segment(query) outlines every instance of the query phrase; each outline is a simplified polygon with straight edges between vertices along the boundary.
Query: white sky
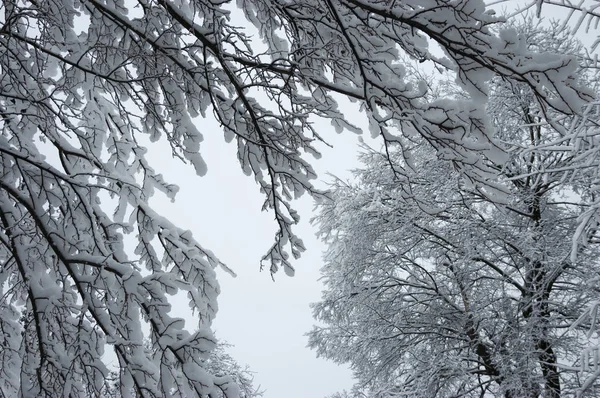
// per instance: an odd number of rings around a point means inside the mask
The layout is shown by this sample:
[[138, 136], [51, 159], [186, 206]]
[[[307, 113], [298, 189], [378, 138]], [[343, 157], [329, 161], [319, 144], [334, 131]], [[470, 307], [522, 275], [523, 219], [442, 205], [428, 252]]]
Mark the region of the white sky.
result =
[[[223, 272], [217, 272], [222, 291], [218, 299], [219, 311], [214, 325], [217, 337], [234, 345], [227, 350], [240, 364], [247, 364], [255, 374], [255, 384], [265, 390], [265, 398], [292, 398], [321, 397], [352, 387], [351, 371], [347, 368], [316, 357], [316, 353], [306, 347], [308, 339], [305, 335], [314, 324], [309, 304], [319, 300], [322, 286], [319, 280], [323, 246], [315, 237], [316, 229], [309, 224], [314, 202], [307, 196], [295, 202], [303, 220], [296, 230], [304, 241], [307, 250], [299, 260], [295, 261], [296, 275], [290, 279], [281, 269], [273, 281], [267, 269], [259, 272], [259, 261], [273, 242], [275, 226], [273, 213], [260, 212], [263, 198], [253, 178], [245, 176], [241, 171], [236, 156], [234, 143], [226, 144], [221, 130], [213, 120], [199, 120], [199, 127], [205, 139], [200, 149], [208, 166], [208, 174], [200, 179], [195, 175], [193, 169], [171, 159], [168, 146], [151, 146], [152, 161], [170, 183], [176, 183], [181, 189], [174, 204], [159, 193], [150, 202], [153, 208], [183, 229], [190, 229], [199, 243], [212, 251], [238, 274], [236, 279]], [[338, 136], [326, 121], [316, 121], [320, 131], [334, 145], [333, 149], [322, 145], [323, 159], [314, 163], [320, 178], [315, 184], [324, 188], [328, 172], [341, 177], [348, 176], [348, 170], [356, 166], [357, 136], [347, 132]], [[358, 116], [357, 105], [347, 104], [343, 108]], [[179, 310], [183, 317], [187, 303], [182, 300]]]

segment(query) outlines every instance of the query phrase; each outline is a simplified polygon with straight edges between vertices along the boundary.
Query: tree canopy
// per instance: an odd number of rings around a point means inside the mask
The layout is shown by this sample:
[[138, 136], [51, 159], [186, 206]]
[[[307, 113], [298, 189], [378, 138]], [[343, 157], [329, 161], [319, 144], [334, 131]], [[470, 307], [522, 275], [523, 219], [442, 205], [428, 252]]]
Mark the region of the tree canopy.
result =
[[[222, 264], [213, 253], [147, 205], [156, 189], [174, 199], [178, 187], [168, 183], [145, 153], [147, 145], [166, 145], [174, 156], [203, 175], [207, 168], [201, 156], [202, 135], [196, 126], [197, 118], [213, 116], [221, 124], [225, 140], [235, 142], [240, 167], [255, 179], [264, 197], [263, 209], [273, 212], [277, 230], [274, 242], [262, 260], [273, 274], [280, 268], [293, 275], [291, 260], [306, 248], [292, 230], [299, 218], [291, 202], [302, 195], [324, 196], [314, 186], [310, 156], [319, 156], [318, 145], [327, 133], [314, 130], [314, 117], [327, 118], [335, 131], [356, 130], [335, 103], [339, 95], [359, 102], [373, 134], [382, 137], [387, 149], [402, 143], [402, 137], [418, 136], [485, 196], [507, 192], [495, 166], [509, 157], [497, 140], [485, 105], [493, 75], [527, 88], [543, 121], [554, 124], [556, 114], [574, 117], [586, 126], [590, 119], [586, 110], [596, 93], [577, 82], [578, 61], [573, 57], [532, 50], [480, 0], [404, 0], [264, 0], [232, 2], [220, 0], [3, 0], [0, 4], [0, 330], [0, 395], [45, 397], [102, 395], [109, 371], [104, 353], [111, 350], [118, 360], [120, 390], [146, 397], [239, 395], [232, 378], [211, 375], [205, 362], [216, 342], [209, 326], [217, 311], [218, 286], [214, 269]], [[450, 71], [466, 95], [431, 98], [424, 83], [413, 78], [401, 57]], [[193, 330], [185, 330], [183, 320], [170, 316], [170, 296], [184, 291], [198, 320]], [[588, 149], [585, 128], [563, 128], [560, 143]], [[585, 244], [594, 233], [595, 206], [591, 206], [575, 233]], [[248, 26], [239, 26], [232, 15], [243, 14]], [[593, 145], [581, 157], [595, 162]], [[125, 250], [133, 240], [135, 251]], [[144, 349], [148, 338], [153, 349]], [[251, 37], [256, 32], [263, 43]]]
[[[487, 113], [497, 131], [493, 138], [510, 155], [507, 161], [489, 164], [498, 171], [498, 181], [508, 188], [506, 195], [492, 195], [466, 179], [459, 169], [450, 168], [420, 135], [401, 139], [401, 150], [379, 152], [367, 147], [362, 157], [363, 168], [355, 171], [356, 182], [335, 181], [330, 199], [322, 201], [317, 219], [327, 246], [323, 271], [326, 287], [322, 301], [314, 306], [315, 318], [323, 323], [310, 333], [310, 344], [322, 356], [350, 364], [362, 387], [372, 390], [373, 397], [469, 397], [494, 396], [531, 398], [573, 396], [585, 389], [592, 392], [584, 377], [599, 366], [597, 358], [589, 361], [580, 355], [590, 342], [590, 323], [579, 318], [597, 297], [599, 243], [592, 236], [572, 257], [573, 237], [578, 230], [580, 217], [595, 203], [590, 191], [598, 165], [577, 163], [580, 156], [561, 138], [578, 120], [540, 108], [528, 86], [496, 76], [490, 86]], [[580, 45], [555, 25], [546, 29], [527, 20], [515, 29], [530, 48], [567, 53], [583, 59]], [[589, 87], [598, 88], [598, 75], [582, 66], [579, 79]], [[592, 117], [587, 129], [578, 133], [595, 147], [597, 116]]]

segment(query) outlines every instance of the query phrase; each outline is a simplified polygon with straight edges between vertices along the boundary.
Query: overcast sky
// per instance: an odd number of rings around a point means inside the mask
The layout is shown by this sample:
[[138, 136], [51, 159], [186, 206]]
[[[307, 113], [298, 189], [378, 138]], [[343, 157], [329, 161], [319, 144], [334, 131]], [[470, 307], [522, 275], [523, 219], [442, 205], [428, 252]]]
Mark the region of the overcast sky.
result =
[[[235, 279], [223, 271], [217, 274], [222, 291], [219, 300], [219, 311], [214, 326], [217, 337], [234, 345], [227, 350], [241, 364], [247, 364], [255, 373], [255, 382], [265, 390], [264, 398], [319, 398], [351, 387], [353, 382], [349, 368], [316, 357], [316, 353], [308, 348], [306, 333], [311, 329], [313, 322], [309, 303], [319, 300], [322, 287], [319, 270], [322, 265], [321, 255], [324, 247], [315, 237], [316, 230], [308, 223], [313, 213], [313, 201], [308, 196], [294, 203], [303, 220], [296, 230], [304, 241], [307, 250], [300, 260], [295, 261], [296, 275], [289, 278], [281, 269], [273, 281], [267, 269], [261, 273], [259, 267], [260, 259], [274, 241], [275, 225], [273, 213], [261, 212], [263, 199], [253, 178], [242, 174], [236, 157], [235, 144], [225, 144], [220, 127], [213, 120], [200, 120], [199, 124], [205, 139], [200, 149], [208, 166], [208, 174], [200, 179], [195, 175], [193, 169], [171, 159], [167, 144], [149, 147], [153, 160], [169, 182], [177, 184], [181, 189], [174, 204], [158, 193], [150, 202], [153, 207], [180, 227], [191, 230], [199, 243], [211, 250], [238, 274]], [[328, 137], [333, 149], [322, 144], [323, 159], [313, 162], [320, 177], [314, 184], [324, 188], [328, 172], [343, 177], [349, 176], [348, 170], [357, 166], [357, 136], [347, 132], [338, 136], [328, 122], [316, 121], [320, 134]], [[361, 119], [356, 105], [347, 103], [343, 106], [357, 121]], [[182, 314], [187, 304], [184, 300], [175, 310]]]

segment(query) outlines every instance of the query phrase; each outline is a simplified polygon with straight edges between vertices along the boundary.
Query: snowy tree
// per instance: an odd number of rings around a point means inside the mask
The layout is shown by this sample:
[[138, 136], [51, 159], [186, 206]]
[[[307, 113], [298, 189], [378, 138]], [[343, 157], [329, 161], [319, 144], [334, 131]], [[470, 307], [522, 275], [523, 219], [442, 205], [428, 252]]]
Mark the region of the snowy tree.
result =
[[[578, 318], [597, 297], [598, 259], [600, 248], [591, 237], [572, 255], [572, 238], [580, 226], [578, 220], [594, 203], [589, 191], [599, 166], [586, 153], [597, 146], [597, 118], [588, 117], [582, 126], [578, 117], [568, 118], [539, 104], [529, 87], [497, 77], [492, 85], [487, 109], [496, 129], [496, 139], [511, 156], [505, 162], [489, 164], [499, 172], [499, 181], [511, 190], [504, 196], [478, 186], [457, 170], [449, 167], [421, 136], [402, 138], [400, 148], [385, 152], [369, 150], [362, 157], [364, 168], [355, 172], [356, 183], [334, 182], [332, 198], [321, 203], [318, 219], [327, 248], [324, 271], [326, 289], [313, 314], [322, 324], [310, 333], [310, 345], [326, 357], [350, 365], [370, 396], [399, 397], [465, 396], [550, 397], [572, 396], [581, 391], [583, 375], [599, 367], [598, 359], [579, 355], [588, 343], [588, 323]], [[539, 49], [558, 52], [577, 50], [577, 42], [553, 29], [532, 28], [530, 22], [520, 28], [520, 39]], [[564, 133], [575, 126], [583, 142], [580, 148], [574, 149]], [[587, 86], [597, 88], [598, 79], [582, 67], [580, 78]], [[589, 388], [588, 393], [597, 396], [599, 392]]]
[[[306, 155], [319, 156], [316, 145], [322, 138], [312, 125], [312, 117], [328, 117], [336, 131], [354, 130], [333, 98], [339, 94], [360, 102], [373, 132], [388, 144], [401, 143], [402, 136], [420, 136], [478, 188], [491, 187], [498, 171], [492, 166], [507, 156], [496, 142], [484, 108], [489, 82], [494, 73], [526, 86], [542, 107], [566, 115], [580, 115], [594, 93], [576, 83], [577, 63], [573, 58], [527, 50], [510, 29], [496, 32], [490, 28], [502, 22], [479, 0], [442, 1], [282, 0], [237, 1], [237, 7], [254, 28], [240, 28], [231, 15], [236, 7], [224, 0], [3, 0], [0, 5], [0, 393], [5, 396], [98, 396], [110, 371], [106, 355], [116, 355], [120, 390], [146, 397], [239, 395], [232, 379], [211, 375], [204, 365], [216, 343], [209, 326], [216, 313], [219, 289], [214, 270], [221, 262], [190, 235], [153, 210], [147, 203], [157, 189], [173, 199], [178, 189], [166, 181], [145, 154], [147, 145], [163, 145], [202, 176], [207, 170], [199, 151], [202, 139], [194, 118], [213, 116], [220, 122], [226, 141], [235, 141], [241, 169], [255, 178], [265, 199], [264, 209], [273, 212], [278, 231], [262, 262], [274, 273], [281, 268], [293, 275], [290, 256], [297, 257], [305, 248], [292, 229], [299, 219], [290, 202], [305, 193], [320, 196], [310, 181], [316, 176]], [[402, 55], [452, 72], [467, 94], [465, 98], [428, 98], [424, 82], [413, 84], [398, 55]], [[170, 297], [180, 292], [187, 294], [198, 323], [189, 331], [170, 312]], [[256, 30], [264, 43], [251, 39]], [[445, 52], [438, 56], [428, 43]], [[153, 350], [143, 349], [148, 338]], [[401, 133], [390, 127], [401, 125]]]
[[[260, 386], [256, 388], [253, 383], [253, 375], [248, 367], [243, 367], [236, 362], [234, 358], [229, 355], [226, 351], [226, 348], [230, 345], [223, 343], [218, 343], [216, 349], [212, 352], [206, 361], [206, 365], [210, 372], [220, 377], [232, 376], [233, 380], [238, 386], [240, 391], [239, 398], [253, 398], [262, 397], [264, 393], [260, 390]], [[225, 397], [222, 393], [220, 397]]]
[[[215, 348], [203, 362], [203, 364], [208, 371], [218, 377], [223, 377], [230, 376], [239, 388], [239, 398], [257, 398], [263, 396], [263, 392], [258, 388], [253, 385], [253, 374], [248, 368], [240, 366], [226, 351], [226, 348], [230, 346], [226, 343], [218, 342]], [[105, 384], [105, 388], [102, 392], [102, 397], [113, 398], [122, 398], [123, 396], [119, 383], [119, 377], [117, 372], [114, 371], [109, 374]], [[152, 350], [152, 343], [146, 340], [145, 350], [149, 352]], [[216, 398], [222, 398], [226, 396], [222, 391], [217, 393]], [[136, 396], [133, 390], [132, 395]]]
[[387, 386], [382, 389], [370, 389], [360, 388], [359, 386], [355, 386], [350, 392], [346, 391], [335, 393], [326, 398], [393, 398], [395, 393], [398, 391], [392, 386]]

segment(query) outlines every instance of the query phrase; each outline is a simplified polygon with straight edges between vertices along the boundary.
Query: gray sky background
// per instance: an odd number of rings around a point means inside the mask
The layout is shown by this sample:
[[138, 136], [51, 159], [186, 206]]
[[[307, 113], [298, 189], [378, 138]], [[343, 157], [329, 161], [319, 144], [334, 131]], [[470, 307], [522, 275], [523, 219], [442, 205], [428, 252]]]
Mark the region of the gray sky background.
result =
[[[322, 264], [321, 257], [324, 246], [315, 236], [316, 230], [309, 222], [313, 212], [313, 200], [307, 196], [295, 202], [302, 219], [296, 230], [303, 240], [307, 249], [302, 258], [294, 262], [296, 276], [289, 278], [281, 269], [272, 281], [268, 269], [259, 272], [259, 260], [272, 244], [275, 230], [273, 213], [261, 212], [263, 197], [253, 179], [242, 174], [237, 160], [235, 143], [228, 144], [224, 142], [222, 129], [211, 119], [197, 121], [205, 138], [200, 149], [208, 166], [208, 174], [200, 179], [192, 169], [170, 158], [168, 146], [154, 145], [149, 147], [152, 159], [168, 181], [181, 187], [174, 204], [158, 193], [150, 202], [154, 209], [183, 229], [190, 229], [199, 243], [212, 251], [238, 274], [236, 279], [221, 270], [217, 273], [222, 292], [219, 298], [219, 312], [213, 325], [217, 337], [234, 345], [227, 350], [241, 364], [247, 364], [255, 374], [255, 383], [265, 390], [265, 398], [294, 398], [321, 397], [352, 387], [351, 371], [347, 368], [316, 357], [316, 353], [308, 348], [306, 334], [314, 324], [308, 304], [319, 300], [322, 287], [319, 270]], [[327, 121], [315, 121], [320, 134], [326, 137], [333, 148], [322, 145], [323, 159], [313, 162], [319, 175], [316, 185], [323, 188], [331, 173], [344, 178], [349, 176], [348, 170], [357, 166], [357, 135], [346, 132], [338, 136]], [[347, 103], [342, 106], [357, 121], [361, 120], [357, 105]], [[179, 316], [186, 317], [187, 302], [183, 300], [173, 308]]]

